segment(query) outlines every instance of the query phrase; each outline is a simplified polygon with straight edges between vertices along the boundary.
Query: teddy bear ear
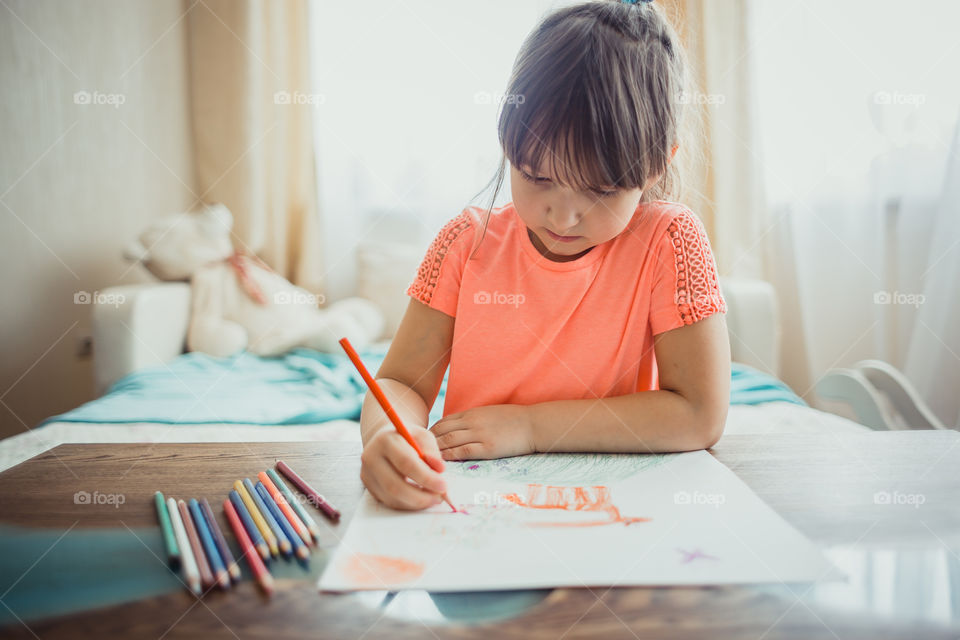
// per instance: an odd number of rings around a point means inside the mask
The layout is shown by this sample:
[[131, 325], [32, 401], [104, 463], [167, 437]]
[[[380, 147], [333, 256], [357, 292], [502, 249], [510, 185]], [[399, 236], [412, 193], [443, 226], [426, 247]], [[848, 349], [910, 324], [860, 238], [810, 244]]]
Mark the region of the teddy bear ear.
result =
[[146, 262], [149, 256], [149, 251], [137, 238], [126, 245], [123, 250], [123, 254], [126, 259], [135, 262]]
[[217, 236], [224, 232], [229, 232], [233, 226], [233, 216], [227, 207], [220, 203], [214, 203], [206, 207], [201, 213], [199, 218], [201, 227], [204, 231], [210, 235]]

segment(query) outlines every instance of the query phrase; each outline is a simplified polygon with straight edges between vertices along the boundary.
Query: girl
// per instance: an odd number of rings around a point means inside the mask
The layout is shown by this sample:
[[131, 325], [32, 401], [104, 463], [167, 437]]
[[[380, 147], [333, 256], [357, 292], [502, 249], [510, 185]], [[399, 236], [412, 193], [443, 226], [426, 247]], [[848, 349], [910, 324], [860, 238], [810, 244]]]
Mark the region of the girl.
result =
[[[362, 407], [362, 480], [374, 497], [392, 508], [420, 509], [439, 503], [445, 488], [443, 460], [504, 457], [547, 451], [670, 452], [710, 448], [722, 434], [729, 400], [730, 351], [714, 259], [701, 221], [685, 206], [659, 198], [670, 193], [675, 177], [670, 164], [677, 149], [686, 67], [679, 41], [661, 11], [651, 3], [604, 0], [565, 7], [548, 16], [526, 39], [516, 60], [497, 126], [504, 155], [495, 181], [494, 200], [509, 161], [513, 202], [497, 209], [468, 208], [446, 224], [433, 241], [407, 293], [412, 298], [377, 378], [407, 427], [428, 455], [426, 464], [399, 435], [369, 392]], [[428, 430], [426, 421], [449, 363], [450, 370], [443, 417]]]

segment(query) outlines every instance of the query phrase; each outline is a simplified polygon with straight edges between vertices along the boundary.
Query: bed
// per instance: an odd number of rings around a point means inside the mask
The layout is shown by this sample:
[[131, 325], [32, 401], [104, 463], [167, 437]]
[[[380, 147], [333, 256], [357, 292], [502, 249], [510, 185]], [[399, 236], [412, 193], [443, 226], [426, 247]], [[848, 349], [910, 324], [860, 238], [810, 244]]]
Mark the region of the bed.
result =
[[[183, 353], [190, 303], [190, 288], [186, 283], [158, 283], [114, 287], [103, 292], [114, 294], [103, 299], [122, 300], [121, 304], [93, 305], [96, 386], [103, 396], [66, 414], [48, 420], [29, 431], [0, 441], [0, 471], [62, 443], [260, 442], [301, 441], [359, 441], [358, 414], [362, 388], [357, 380], [350, 380], [346, 363], [304, 349], [288, 355], [283, 362], [266, 362], [244, 353], [226, 364], [202, 355]], [[827, 434], [868, 430], [862, 424], [808, 406], [777, 378], [780, 335], [775, 292], [768, 282], [746, 279], [721, 278], [721, 287], [728, 306], [727, 320], [734, 366], [731, 402], [724, 435], [815, 432]], [[383, 306], [388, 328], [395, 328], [406, 302], [402, 286], [391, 287], [395, 295], [378, 294], [374, 298]], [[254, 398], [268, 408], [248, 423], [243, 422], [244, 400]], [[389, 345], [389, 337], [369, 348], [364, 359], [382, 357]], [[442, 397], [431, 411], [432, 421], [442, 414]], [[300, 377], [284, 378], [284, 370], [283, 366], [301, 373]], [[295, 389], [299, 396], [266, 396]], [[272, 386], [259, 386], [259, 376], [271, 379]]]

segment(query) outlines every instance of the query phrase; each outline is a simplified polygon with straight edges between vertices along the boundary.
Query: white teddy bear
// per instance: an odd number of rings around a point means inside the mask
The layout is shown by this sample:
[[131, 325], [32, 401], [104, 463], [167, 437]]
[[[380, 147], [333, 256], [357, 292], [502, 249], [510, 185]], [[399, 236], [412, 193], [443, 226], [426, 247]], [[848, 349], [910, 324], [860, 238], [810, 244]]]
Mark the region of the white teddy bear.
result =
[[322, 309], [317, 307], [322, 298], [290, 283], [256, 258], [235, 251], [230, 240], [233, 218], [226, 206], [215, 204], [198, 213], [181, 213], [164, 216], [148, 227], [123, 253], [128, 259], [140, 262], [154, 275], [164, 281], [191, 281], [192, 305], [187, 341], [187, 349], [224, 357], [246, 350], [261, 356], [276, 356], [296, 347], [306, 347], [327, 352], [342, 352], [337, 340], [346, 336], [356, 349], [361, 349], [378, 338], [384, 329], [384, 317], [375, 303], [362, 298], [347, 298]]

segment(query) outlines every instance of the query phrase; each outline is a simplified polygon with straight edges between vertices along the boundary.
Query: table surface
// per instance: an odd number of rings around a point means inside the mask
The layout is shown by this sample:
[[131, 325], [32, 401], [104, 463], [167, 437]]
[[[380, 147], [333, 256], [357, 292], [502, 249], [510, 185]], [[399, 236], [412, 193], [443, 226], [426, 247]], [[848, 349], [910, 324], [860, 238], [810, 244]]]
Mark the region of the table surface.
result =
[[[212, 591], [199, 600], [184, 590], [144, 600], [0, 629], [4, 637], [80, 637], [118, 634], [127, 637], [321, 638], [506, 637], [542, 638], [617, 637], [694, 638], [907, 638], [960, 636], [960, 491], [960, 433], [947, 430], [829, 435], [725, 436], [711, 452], [783, 517], [822, 548], [826, 556], [850, 575], [846, 582], [787, 585], [543, 590], [527, 609], [508, 619], [485, 623], [466, 622], [441, 615], [435, 596], [424, 592], [319, 594], [312, 579], [279, 579], [274, 597], [266, 600], [248, 580], [226, 593]], [[64, 530], [70, 527], [150, 527], [156, 524], [152, 495], [157, 489], [174, 496], [206, 497], [218, 505], [234, 481], [284, 459], [344, 513], [336, 526], [321, 520], [322, 542], [328, 555], [344, 532], [364, 490], [359, 479], [359, 445], [352, 443], [299, 443], [118, 444], [62, 445], [0, 474], [0, 522]], [[74, 504], [76, 491], [125, 494], [124, 505]]]

